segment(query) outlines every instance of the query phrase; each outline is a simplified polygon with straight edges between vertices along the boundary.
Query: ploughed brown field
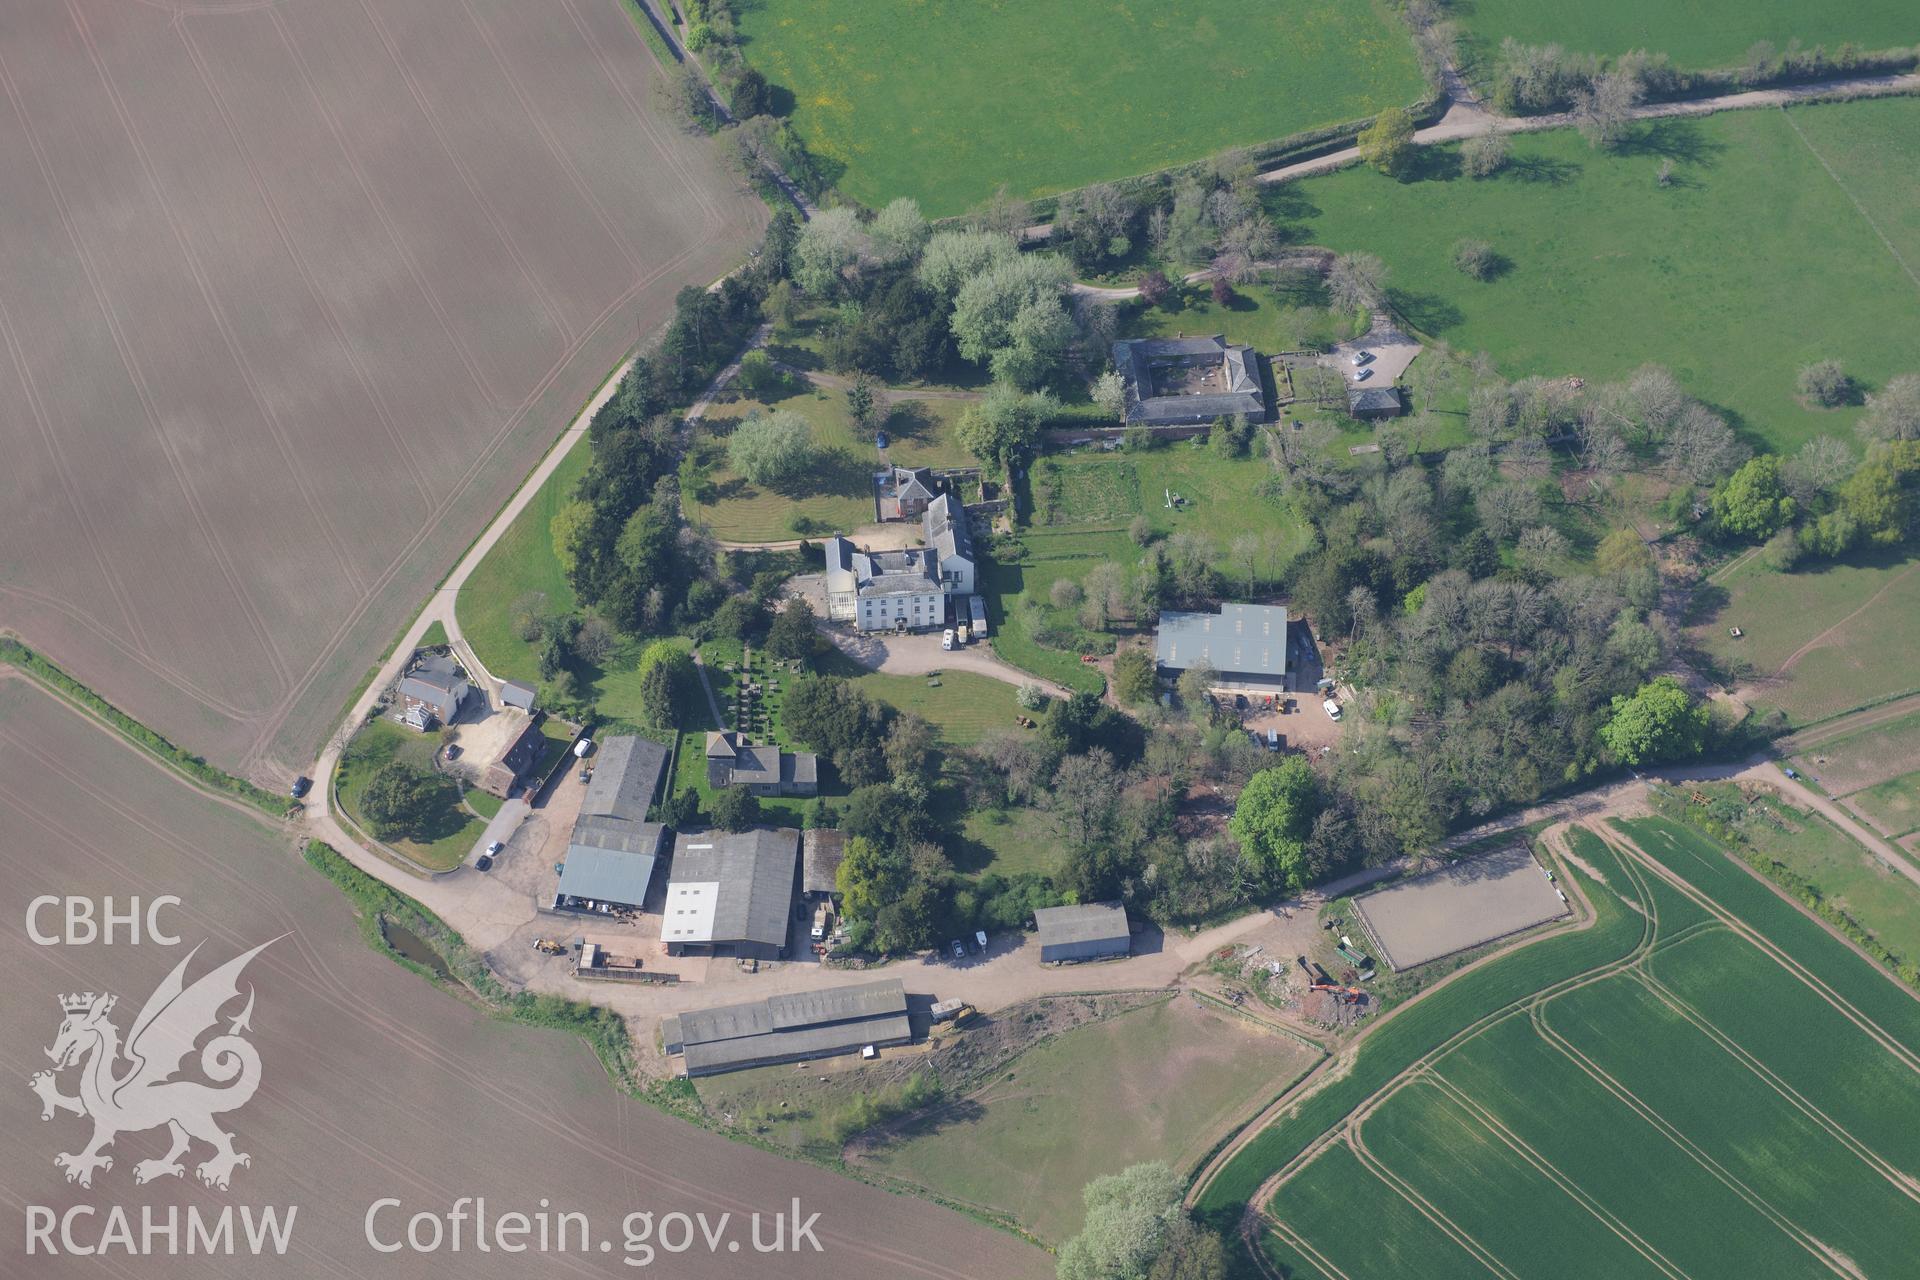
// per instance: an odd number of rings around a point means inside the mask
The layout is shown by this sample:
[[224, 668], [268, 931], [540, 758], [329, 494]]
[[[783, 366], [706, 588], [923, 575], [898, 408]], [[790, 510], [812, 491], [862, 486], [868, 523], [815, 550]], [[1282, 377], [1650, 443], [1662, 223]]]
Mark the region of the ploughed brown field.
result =
[[[119, 740], [20, 678], [0, 675], [0, 949], [7, 979], [0, 987], [0, 1138], [9, 1157], [0, 1168], [0, 1275], [267, 1277], [618, 1275], [933, 1280], [1051, 1275], [1050, 1257], [1015, 1238], [927, 1202], [878, 1190], [711, 1134], [616, 1094], [582, 1040], [493, 1020], [376, 954], [360, 939], [347, 901], [256, 818], [194, 792]], [[61, 993], [113, 991], [123, 1004], [113, 1017], [124, 1033], [148, 994], [197, 942], [189, 979], [283, 933], [242, 975], [255, 994], [250, 1036], [262, 1060], [260, 1093], [219, 1121], [252, 1158], [223, 1193], [197, 1184], [189, 1154], [187, 1176], [134, 1184], [134, 1163], [163, 1154], [164, 1131], [123, 1135], [90, 1190], [68, 1185], [52, 1159], [83, 1144], [89, 1125], [69, 1113], [44, 1122], [28, 1085], [61, 1023]], [[25, 1258], [27, 1205], [62, 1213], [75, 1204], [126, 1206], [138, 1229], [140, 1206], [299, 1206], [286, 1257]], [[396, 1196], [405, 1208], [375, 1220], [383, 1242], [398, 1238], [415, 1210], [446, 1211], [459, 1196], [486, 1196], [490, 1213], [574, 1210], [589, 1215], [593, 1252], [542, 1256], [460, 1252], [378, 1254], [365, 1242], [364, 1217], [374, 1200]], [[153, 898], [170, 892], [184, 901], [161, 919], [183, 938], [182, 945], [34, 946], [26, 935], [27, 904], [39, 894]], [[622, 1217], [633, 1211], [733, 1214], [716, 1255], [701, 1244], [643, 1270], [622, 1266]], [[825, 1251], [763, 1256], [752, 1251], [747, 1215], [788, 1210], [797, 1196]], [[61, 1076], [64, 1093], [76, 1090], [72, 1069]]]
[[655, 59], [618, 0], [211, 0], [56, 0], [0, 6], [0, 618], [117, 704], [182, 744], [263, 783], [283, 782], [314, 754], [348, 698], [418, 604], [629, 347], [666, 318], [679, 287], [707, 283], [740, 260], [766, 214], [724, 174], [708, 140], [678, 134], [652, 107]]

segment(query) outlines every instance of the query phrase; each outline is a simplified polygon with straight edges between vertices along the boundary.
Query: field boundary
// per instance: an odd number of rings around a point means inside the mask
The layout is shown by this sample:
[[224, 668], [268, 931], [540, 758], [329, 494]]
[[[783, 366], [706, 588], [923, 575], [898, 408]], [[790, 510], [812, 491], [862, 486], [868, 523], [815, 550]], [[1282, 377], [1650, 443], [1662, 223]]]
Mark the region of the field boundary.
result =
[[9, 632], [0, 631], [0, 667], [28, 681], [110, 732], [203, 795], [258, 817], [284, 821], [293, 806], [245, 779], [229, 773], [184, 750], [122, 710]]
[[1825, 157], [1800, 128], [1791, 111], [1783, 106], [1782, 111], [1795, 134], [1852, 204], [1861, 217], [1874, 232], [1892, 257], [1916, 288], [1920, 290], [1920, 277], [1847, 184], [1832, 167]]

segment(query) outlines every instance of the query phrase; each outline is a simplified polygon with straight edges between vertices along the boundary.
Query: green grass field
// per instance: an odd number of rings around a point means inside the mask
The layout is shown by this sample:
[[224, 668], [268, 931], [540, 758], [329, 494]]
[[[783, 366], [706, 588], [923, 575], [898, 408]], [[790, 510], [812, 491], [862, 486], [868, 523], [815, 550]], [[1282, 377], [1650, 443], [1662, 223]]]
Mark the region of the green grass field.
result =
[[[1817, 885], [1828, 901], [1851, 916], [1894, 952], [1906, 957], [1920, 957], [1920, 889], [1887, 867], [1818, 814], [1803, 812], [1770, 797], [1751, 801], [1740, 830], [1756, 850]], [[1920, 774], [1909, 774], [1886, 785], [1903, 787], [1907, 803], [1913, 806], [1908, 826], [1920, 826]], [[1857, 805], [1872, 792], [1857, 792], [1848, 799]], [[1734, 788], [1708, 786], [1709, 793], [1728, 794]], [[1891, 826], [1892, 833], [1904, 832], [1908, 827]]]
[[[1687, 635], [1725, 670], [1743, 663], [1762, 684], [1754, 699], [1760, 706], [1780, 708], [1794, 725], [1804, 726], [1920, 687], [1920, 559], [1887, 557], [1811, 567], [1791, 574], [1777, 573], [1756, 556], [1725, 573], [1696, 596], [1695, 624]], [[1737, 639], [1729, 631], [1736, 626], [1744, 633]]]
[[1005, 184], [1016, 196], [1043, 194], [1198, 160], [1219, 151], [1359, 118], [1419, 99], [1425, 91], [1407, 31], [1383, 3], [1281, 0], [1251, 9], [1217, 0], [1190, 0], [1177, 6], [1138, 6], [1115, 0], [1074, 0], [1048, 5], [973, 4], [952, 0], [767, 0], [739, 10], [744, 53], [770, 80], [793, 94], [792, 120], [812, 151], [837, 170], [840, 190], [873, 207], [899, 195], [914, 196], [931, 217], [958, 214]]
[[[436, 735], [417, 733], [383, 717], [368, 723], [357, 733], [344, 754], [337, 778], [337, 792], [342, 809], [362, 828], [372, 832], [359, 810], [360, 797], [368, 781], [380, 766], [396, 758], [429, 770], [438, 744]], [[389, 846], [429, 870], [447, 870], [459, 865], [485, 830], [486, 819], [461, 807], [449, 814], [444, 831], [431, 841], [400, 839], [385, 841]], [[467, 791], [472, 809], [482, 813], [490, 806], [497, 812], [498, 802], [482, 791]]]
[[566, 456], [461, 587], [455, 606], [463, 633], [478, 658], [497, 677], [539, 683], [539, 669], [535, 651], [512, 630], [513, 605], [528, 593], [544, 594], [549, 612], [565, 612], [577, 609], [577, 600], [553, 549], [550, 527], [554, 514], [568, 499], [591, 460], [590, 449], [583, 443]]
[[[1837, 357], [1870, 389], [1920, 365], [1920, 285], [1875, 229], [1882, 226], [1897, 246], [1915, 239], [1911, 174], [1920, 155], [1920, 100], [1840, 104], [1649, 123], [1617, 153], [1596, 152], [1572, 131], [1515, 138], [1510, 167], [1490, 180], [1458, 177], [1451, 151], [1433, 156], [1423, 180], [1401, 182], [1358, 168], [1280, 188], [1270, 197], [1276, 216], [1296, 239], [1377, 254], [1388, 264], [1392, 299], [1411, 324], [1459, 349], [1488, 351], [1504, 374], [1615, 378], [1650, 360], [1670, 366], [1692, 392], [1721, 410], [1755, 445], [1787, 450], [1823, 432], [1851, 441], [1859, 409], [1814, 410], [1798, 402], [1793, 381], [1801, 365]], [[1451, 265], [1452, 245], [1466, 237], [1488, 240], [1511, 266], [1491, 282], [1472, 282]], [[1662, 189], [1654, 177], [1663, 158], [1675, 163], [1674, 185]], [[1906, 263], [1920, 271], [1920, 256], [1903, 248]]]
[[[1615, 823], [1649, 861], [1623, 861], [1590, 833], [1575, 832], [1572, 849], [1606, 884], [1575, 871], [1600, 915], [1594, 929], [1549, 938], [1475, 971], [1384, 1021], [1357, 1055], [1352, 1073], [1307, 1095], [1291, 1114], [1260, 1135], [1203, 1190], [1202, 1209], [1226, 1212], [1321, 1134], [1337, 1129], [1334, 1142], [1288, 1176], [1266, 1208], [1281, 1222], [1265, 1246], [1281, 1265], [1375, 1277], [1465, 1274], [1484, 1264], [1507, 1276], [1801, 1276], [1900, 1273], [1920, 1220], [1905, 1174], [1920, 1157], [1920, 1003], [1696, 832], [1660, 819]], [[1411, 1226], [1418, 1251], [1390, 1250], [1351, 1223], [1402, 1223], [1416, 1199], [1438, 1237]], [[1793, 960], [1792, 969], [1730, 927], [1752, 927]], [[1527, 978], [1544, 997], [1526, 1000]]]
[[1179, 1170], [1192, 1166], [1230, 1126], [1306, 1071], [1319, 1055], [1299, 1042], [1177, 996], [1106, 1020], [1069, 1030], [1019, 1056], [990, 1082], [960, 1104], [961, 1115], [943, 1117], [872, 1154], [872, 1162], [882, 1171], [946, 1197], [1009, 1216], [1055, 1244], [1078, 1231], [1083, 1215], [1081, 1188], [1094, 1178], [1146, 1160], [1162, 1160]]
[[[725, 463], [724, 436], [753, 410], [770, 407], [745, 399], [718, 406], [704, 420], [696, 447], [703, 462], [709, 464], [709, 491], [688, 512], [722, 540], [744, 542], [780, 541], [796, 537], [796, 519], [843, 532], [874, 522], [872, 476], [877, 460], [871, 437], [856, 437], [842, 390], [810, 387], [771, 406], [800, 413], [811, 424], [819, 461], [809, 474], [779, 492], [762, 489], [733, 473]], [[953, 440], [953, 428], [967, 405], [964, 400], [930, 399], [894, 401], [886, 423], [891, 461], [902, 465], [973, 466], [973, 458]]]
[[1845, 796], [1908, 771], [1909, 766], [1920, 765], [1920, 712], [1909, 712], [1865, 727], [1848, 731], [1800, 751], [1793, 759], [1804, 771], [1817, 777], [1828, 793]]
[[[1850, 801], [1890, 835], [1900, 836], [1920, 828], [1920, 770], [1885, 781], [1851, 796]], [[1915, 953], [1920, 955], [1920, 948], [1915, 948]]]
[[1526, 44], [1558, 43], [1577, 52], [1617, 55], [1636, 50], [1667, 53], [1678, 65], [1692, 69], [1739, 66], [1750, 46], [1763, 39], [1782, 49], [1795, 39], [1805, 48], [1824, 43], [1830, 50], [1846, 42], [1871, 50], [1913, 44], [1917, 37], [1912, 7], [1901, 0], [1857, 0], [1811, 5], [1792, 0], [1699, 0], [1683, 8], [1650, 0], [1615, 0], [1607, 4], [1580, 3], [1576, 0], [1477, 0], [1461, 12], [1467, 36], [1477, 50], [1494, 50], [1508, 35]]

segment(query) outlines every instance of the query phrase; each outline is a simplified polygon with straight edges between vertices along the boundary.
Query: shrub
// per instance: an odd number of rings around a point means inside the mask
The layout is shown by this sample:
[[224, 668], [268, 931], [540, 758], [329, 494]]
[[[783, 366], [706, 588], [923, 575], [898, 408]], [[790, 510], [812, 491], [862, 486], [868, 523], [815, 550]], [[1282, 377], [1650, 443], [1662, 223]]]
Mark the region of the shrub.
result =
[[743, 787], [726, 787], [714, 793], [707, 805], [708, 815], [714, 824], [730, 832], [741, 832], [752, 828], [760, 820], [760, 805], [757, 797]]
[[1496, 273], [1500, 257], [1488, 241], [1474, 239], [1463, 239], [1455, 244], [1453, 251], [1453, 263], [1457, 269], [1470, 278], [1484, 281]]
[[1807, 365], [1800, 369], [1796, 383], [1802, 396], [1824, 407], [1836, 407], [1850, 402], [1855, 394], [1854, 382], [1838, 360], [1824, 359]]
[[1478, 179], [1490, 177], [1504, 167], [1507, 162], [1509, 151], [1509, 142], [1505, 135], [1490, 132], [1466, 141], [1461, 148], [1462, 169], [1468, 176]]

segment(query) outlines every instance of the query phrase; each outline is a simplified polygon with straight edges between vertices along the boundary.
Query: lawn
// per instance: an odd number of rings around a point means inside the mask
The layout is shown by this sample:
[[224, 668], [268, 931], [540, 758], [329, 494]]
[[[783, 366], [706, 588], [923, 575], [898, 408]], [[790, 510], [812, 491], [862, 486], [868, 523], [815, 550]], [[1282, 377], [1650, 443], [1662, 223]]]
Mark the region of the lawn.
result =
[[863, 671], [846, 673], [859, 688], [876, 699], [926, 719], [938, 730], [942, 744], [949, 747], [971, 746], [992, 730], [1013, 727], [1021, 712], [1015, 699], [1015, 687], [998, 679], [965, 671], [946, 671], [933, 675], [898, 675]]
[[[1886, 555], [1846, 563], [1814, 565], [1792, 574], [1777, 573], [1757, 556], [1731, 569], [1696, 595], [1694, 622], [1687, 635], [1725, 671], [1748, 671], [1764, 683], [1753, 699], [1763, 707], [1779, 707], [1797, 727], [1920, 688], [1920, 559]], [[1744, 633], [1736, 639], [1730, 633], [1735, 626]]]
[[[770, 406], [743, 398], [715, 408], [703, 421], [696, 444], [697, 454], [707, 471], [705, 489], [690, 506], [690, 515], [724, 541], [763, 542], [792, 539], [803, 530], [844, 532], [874, 522], [872, 478], [877, 459], [871, 437], [856, 437], [843, 390], [809, 387]], [[818, 461], [809, 473], [777, 491], [761, 488], [734, 474], [725, 463], [725, 436], [750, 413], [770, 407], [797, 412], [811, 423]], [[954, 439], [953, 430], [967, 402], [948, 398], [893, 401], [883, 427], [890, 437], [889, 460], [901, 465], [970, 466], [975, 462]]]
[[1796, 755], [1795, 762], [1831, 794], [1845, 796], [1908, 771], [1911, 767], [1920, 766], [1920, 712], [1903, 715], [1821, 741]]
[[767, 0], [738, 10], [745, 55], [771, 81], [792, 94], [792, 123], [846, 194], [875, 208], [895, 196], [915, 196], [930, 216], [956, 215], [1005, 186], [1017, 197], [1044, 194], [1203, 159], [1213, 153], [1372, 115], [1386, 106], [1410, 104], [1426, 92], [1407, 31], [1385, 4], [1369, 0], [1280, 0], [1250, 9], [1221, 0], [1189, 0], [1177, 6], [1086, 0], [1036, 5], [964, 3], [960, 0]]
[[[1793, 387], [1798, 368], [1814, 359], [1837, 357], [1870, 389], [1920, 365], [1920, 288], [1875, 229], [1914, 235], [1910, 175], [1920, 154], [1920, 101], [1885, 103], [1839, 104], [1648, 123], [1617, 153], [1596, 152], [1571, 130], [1516, 137], [1508, 169], [1488, 181], [1461, 177], [1451, 149], [1430, 155], [1423, 179], [1401, 182], [1361, 168], [1288, 185], [1273, 192], [1270, 205], [1293, 239], [1378, 254], [1388, 266], [1391, 299], [1410, 325], [1461, 350], [1486, 350], [1505, 374], [1616, 378], [1649, 361], [1669, 365], [1691, 391], [1720, 410], [1757, 446], [1789, 450], [1817, 433], [1850, 440], [1860, 409], [1818, 410], [1801, 405]], [[1485, 239], [1511, 264], [1491, 282], [1470, 281], [1451, 265], [1452, 247], [1463, 238]], [[1654, 178], [1661, 160], [1673, 160], [1676, 180], [1664, 189]], [[1903, 176], [1879, 176], [1882, 163]]]
[[1178, 995], [1106, 1020], [1066, 1031], [1024, 1053], [956, 1107], [869, 1156], [877, 1168], [942, 1196], [1008, 1215], [1055, 1245], [1079, 1230], [1083, 1215], [1081, 1189], [1094, 1178], [1142, 1161], [1161, 1160], [1181, 1171], [1192, 1167], [1229, 1128], [1306, 1071], [1318, 1055], [1301, 1043]]
[[[1096, 564], [1113, 563], [1131, 571], [1143, 553], [1127, 534], [1132, 518], [1143, 515], [1155, 536], [1191, 532], [1211, 540], [1233, 595], [1245, 595], [1247, 564], [1232, 553], [1236, 538], [1252, 536], [1255, 591], [1270, 587], [1311, 540], [1310, 528], [1268, 486], [1273, 470], [1260, 451], [1246, 458], [1222, 458], [1202, 441], [1172, 443], [1134, 453], [1084, 449], [1046, 455], [1031, 470], [1032, 524], [1019, 532], [1026, 554], [1018, 563], [990, 563], [982, 576], [982, 590], [995, 604], [997, 631], [989, 636], [997, 654], [1015, 665], [1071, 687], [1100, 691], [1102, 677], [1079, 661], [1079, 652], [1111, 649], [1111, 638], [1081, 630], [1074, 608], [1055, 608], [1050, 595], [1055, 582], [1066, 577], [1080, 582]], [[1171, 494], [1183, 500], [1178, 507], [1167, 506]]]
[[1575, 52], [1618, 55], [1639, 49], [1668, 54], [1678, 66], [1701, 69], [1739, 66], [1753, 43], [1764, 40], [1782, 49], [1794, 40], [1806, 48], [1823, 43], [1830, 49], [1847, 42], [1869, 51], [1911, 44], [1916, 36], [1912, 5], [1905, 0], [1848, 0], [1810, 5], [1803, 0], [1697, 0], [1683, 7], [1656, 0], [1612, 0], [1604, 5], [1575, 0], [1478, 0], [1459, 9], [1468, 39], [1478, 52], [1493, 51], [1508, 35], [1526, 44], [1558, 43]]
[[590, 449], [583, 443], [572, 449], [481, 561], [461, 588], [455, 605], [464, 636], [478, 658], [495, 677], [537, 684], [541, 676], [535, 652], [513, 629], [514, 604], [531, 593], [545, 596], [547, 612], [569, 612], [577, 608], [576, 596], [553, 549], [550, 527], [553, 516], [568, 499], [591, 460]]
[[1060, 867], [1062, 846], [1058, 828], [1052, 816], [1044, 810], [1024, 806], [1007, 809], [972, 808], [966, 813], [962, 827], [964, 852], [956, 853], [956, 865], [966, 873], [1011, 875], [1028, 872], [1052, 876]]
[[[343, 754], [337, 777], [338, 799], [345, 812], [364, 829], [372, 831], [360, 813], [359, 802], [366, 783], [382, 765], [396, 758], [429, 770], [438, 744], [436, 735], [417, 733], [384, 717], [367, 723], [355, 736]], [[384, 843], [429, 870], [446, 870], [460, 865], [486, 827], [486, 819], [457, 806], [445, 815], [433, 840], [395, 839]], [[476, 790], [466, 792], [474, 809], [484, 811], [492, 797]]]

